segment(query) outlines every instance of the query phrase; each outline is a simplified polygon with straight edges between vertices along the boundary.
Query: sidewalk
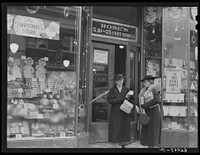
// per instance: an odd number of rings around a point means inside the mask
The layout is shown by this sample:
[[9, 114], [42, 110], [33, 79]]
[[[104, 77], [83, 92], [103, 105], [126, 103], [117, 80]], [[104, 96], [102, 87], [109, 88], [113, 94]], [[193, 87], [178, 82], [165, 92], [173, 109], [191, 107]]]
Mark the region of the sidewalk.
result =
[[[107, 142], [103, 142], [101, 143], [93, 143], [88, 145], [88, 148], [117, 148], [111, 143]], [[147, 148], [147, 146], [144, 146], [140, 144], [140, 141], [135, 141], [125, 146], [125, 148]]]

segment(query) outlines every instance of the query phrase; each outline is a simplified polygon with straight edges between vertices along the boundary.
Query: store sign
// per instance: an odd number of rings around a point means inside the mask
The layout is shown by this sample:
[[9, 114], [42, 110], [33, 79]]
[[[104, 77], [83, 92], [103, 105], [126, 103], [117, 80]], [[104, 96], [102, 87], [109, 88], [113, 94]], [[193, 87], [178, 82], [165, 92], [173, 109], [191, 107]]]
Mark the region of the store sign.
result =
[[59, 40], [60, 28], [60, 24], [59, 22], [49, 21], [37, 18], [30, 17], [18, 15], [14, 15], [8, 14], [7, 17], [7, 30], [8, 34], [13, 34], [17, 35], [30, 37], [43, 38], [55, 40]]
[[166, 71], [166, 92], [169, 93], [181, 93], [181, 75], [182, 71], [179, 69], [170, 69]]
[[113, 22], [98, 19], [94, 19], [93, 17], [92, 22], [93, 25], [92, 30], [92, 35], [95, 36], [107, 38], [114, 39], [122, 40], [127, 41], [137, 42], [138, 32], [138, 28], [134, 26], [124, 24]]

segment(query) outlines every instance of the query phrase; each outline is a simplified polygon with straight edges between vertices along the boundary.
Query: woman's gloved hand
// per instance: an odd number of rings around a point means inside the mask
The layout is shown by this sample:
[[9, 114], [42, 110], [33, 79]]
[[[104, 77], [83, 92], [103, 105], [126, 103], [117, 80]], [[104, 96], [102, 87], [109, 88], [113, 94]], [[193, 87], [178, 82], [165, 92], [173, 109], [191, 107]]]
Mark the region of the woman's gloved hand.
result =
[[140, 113], [140, 110], [138, 106], [136, 104], [135, 109], [137, 113]]

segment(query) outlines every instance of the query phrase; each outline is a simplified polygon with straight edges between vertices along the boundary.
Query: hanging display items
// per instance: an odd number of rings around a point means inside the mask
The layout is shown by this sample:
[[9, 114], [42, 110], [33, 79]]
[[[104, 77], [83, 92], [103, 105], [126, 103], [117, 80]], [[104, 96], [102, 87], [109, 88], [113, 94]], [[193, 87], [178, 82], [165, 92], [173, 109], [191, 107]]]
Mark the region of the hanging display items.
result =
[[147, 9], [145, 19], [147, 23], [154, 23], [157, 18], [157, 12], [156, 7], [147, 7]]
[[178, 69], [170, 69], [166, 70], [166, 92], [169, 93], [181, 93], [181, 76], [182, 70]]
[[176, 21], [175, 31], [174, 29], [173, 36], [175, 40], [181, 40], [181, 34], [178, 28], [178, 23]]
[[184, 27], [182, 21], [183, 23], [183, 18], [184, 20], [187, 16], [187, 12], [186, 14], [187, 10], [185, 8], [181, 7], [168, 7], [168, 17], [173, 21], [171, 22], [175, 22], [175, 27], [173, 32], [172, 35], [174, 39], [174, 40], [178, 41], [181, 40], [182, 36], [183, 35], [181, 30], [184, 30]]
[[145, 7], [145, 19], [144, 17], [145, 21], [145, 24], [151, 24], [155, 22], [161, 22], [161, 14], [162, 10], [161, 12], [161, 7], [155, 7], [151, 6], [149, 7]]
[[144, 22], [145, 26], [150, 27], [148, 26], [152, 27], [151, 33], [152, 32], [154, 34], [156, 30], [157, 23], [161, 23], [161, 18], [162, 12], [161, 14], [162, 10], [161, 12], [161, 7], [155, 7], [151, 6], [149, 7], [145, 7], [144, 12]]
[[168, 7], [168, 14], [169, 18], [172, 18], [170, 19], [176, 20], [182, 18], [183, 14], [183, 12], [182, 7]]

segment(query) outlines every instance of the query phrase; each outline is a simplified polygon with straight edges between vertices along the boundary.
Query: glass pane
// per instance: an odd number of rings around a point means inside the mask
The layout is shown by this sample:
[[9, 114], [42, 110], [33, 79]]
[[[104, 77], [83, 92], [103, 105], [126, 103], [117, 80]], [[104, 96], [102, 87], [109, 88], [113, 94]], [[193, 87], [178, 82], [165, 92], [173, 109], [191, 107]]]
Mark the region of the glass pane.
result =
[[[7, 75], [8, 75], [7, 82], [8, 101], [7, 105], [8, 109], [8, 113], [7, 134], [8, 138], [17, 138], [30, 137], [34, 138], [39, 137], [67, 137], [75, 135], [75, 120], [76, 90], [77, 67], [75, 61], [76, 63], [77, 58], [78, 22], [79, 17], [77, 13], [78, 11], [78, 7], [71, 6], [67, 7], [63, 6], [13, 6], [8, 8], [7, 20], [8, 26], [7, 30], [9, 47], [7, 52], [8, 54], [8, 61], [7, 66], [8, 70]], [[72, 42], [73, 39], [77, 42]], [[64, 9], [66, 12], [62, 13]]]
[[104, 94], [108, 89], [108, 51], [96, 49], [94, 51], [94, 55], [93, 74], [93, 99], [95, 100], [92, 106], [92, 120], [93, 122], [100, 121], [108, 121], [108, 109], [107, 98], [107, 94], [104, 95]]
[[163, 108], [164, 112], [163, 123], [163, 129], [171, 129], [186, 130], [188, 127], [188, 96], [187, 77], [188, 73], [187, 56], [187, 46], [188, 42], [187, 37], [187, 7], [164, 7], [163, 22], [163, 74]]

